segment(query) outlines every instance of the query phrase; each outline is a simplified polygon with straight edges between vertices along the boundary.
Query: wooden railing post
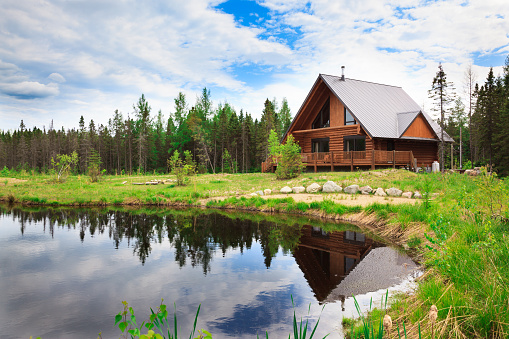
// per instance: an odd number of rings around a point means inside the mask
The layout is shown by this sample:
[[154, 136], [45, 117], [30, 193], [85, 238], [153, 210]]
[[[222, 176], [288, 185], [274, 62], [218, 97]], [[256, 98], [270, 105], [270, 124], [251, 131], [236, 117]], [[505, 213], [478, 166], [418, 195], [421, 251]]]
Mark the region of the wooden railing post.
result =
[[351, 163], [351, 172], [353, 172], [354, 162], [354, 160], [353, 151], [350, 151]]
[[317, 160], [318, 156], [317, 158], [317, 153], [315, 153], [314, 156], [314, 173], [317, 173]]
[[371, 169], [374, 170], [375, 170], [375, 151], [373, 148], [372, 153], [372, 160]]
[[331, 172], [334, 171], [334, 155], [332, 151], [330, 153], [331, 169]]
[[394, 149], [393, 151], [393, 168], [395, 168], [396, 164], [396, 154]]

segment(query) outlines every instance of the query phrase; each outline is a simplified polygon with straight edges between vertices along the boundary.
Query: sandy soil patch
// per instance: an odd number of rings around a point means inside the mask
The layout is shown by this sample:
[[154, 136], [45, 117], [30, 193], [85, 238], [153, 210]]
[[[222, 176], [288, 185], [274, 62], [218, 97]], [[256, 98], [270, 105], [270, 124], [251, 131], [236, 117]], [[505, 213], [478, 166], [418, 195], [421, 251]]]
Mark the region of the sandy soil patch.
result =
[[0, 178], [0, 183], [4, 184], [5, 186], [5, 182], [7, 179], [7, 184], [15, 184], [29, 181], [27, 180], [20, 179], [14, 178]]
[[[297, 202], [304, 202], [308, 203], [312, 202], [321, 201], [325, 199], [331, 200], [336, 203], [348, 206], [360, 206], [364, 207], [374, 203], [387, 204], [412, 204], [419, 203], [419, 200], [396, 197], [382, 197], [371, 195], [352, 195], [337, 193], [339, 194], [314, 194], [302, 193], [300, 194], [274, 194], [265, 196], [261, 196], [261, 198], [266, 199], [282, 198], [291, 197]], [[206, 204], [207, 201], [212, 200], [223, 200], [229, 197], [222, 196], [224, 197], [216, 197], [203, 200], [201, 204]], [[249, 195], [243, 195], [248, 198], [252, 196]]]

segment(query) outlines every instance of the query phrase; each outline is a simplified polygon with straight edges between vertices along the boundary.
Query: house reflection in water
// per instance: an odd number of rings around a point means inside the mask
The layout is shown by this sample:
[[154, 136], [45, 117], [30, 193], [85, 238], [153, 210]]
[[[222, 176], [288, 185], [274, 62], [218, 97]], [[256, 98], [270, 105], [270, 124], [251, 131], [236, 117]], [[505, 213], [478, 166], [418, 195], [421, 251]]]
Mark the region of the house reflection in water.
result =
[[302, 229], [302, 234], [298, 247], [294, 253], [296, 261], [303, 273], [314, 293], [317, 300], [321, 303], [325, 301], [331, 292], [364, 258], [373, 248], [385, 246], [383, 244], [375, 241], [358, 232], [350, 231], [326, 232], [319, 228], [306, 225]]

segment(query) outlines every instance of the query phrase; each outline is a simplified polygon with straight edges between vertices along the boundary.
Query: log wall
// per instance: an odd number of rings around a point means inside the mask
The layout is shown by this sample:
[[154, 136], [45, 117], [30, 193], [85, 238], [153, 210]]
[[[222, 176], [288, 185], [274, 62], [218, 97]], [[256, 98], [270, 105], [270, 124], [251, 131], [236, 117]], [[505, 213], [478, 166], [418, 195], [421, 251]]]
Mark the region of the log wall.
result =
[[298, 141], [303, 153], [312, 153], [312, 139], [329, 138], [329, 150], [333, 152], [343, 152], [343, 136], [351, 136], [355, 135], [366, 136], [366, 151], [370, 151], [373, 150], [373, 140], [369, 138], [359, 125], [350, 125], [348, 126], [332, 127], [319, 129], [295, 131], [293, 135], [296, 141]]
[[412, 151], [414, 156], [417, 160], [417, 165], [420, 167], [424, 167], [428, 166], [431, 167], [431, 164], [439, 159], [438, 154], [438, 142], [429, 141], [407, 140], [396, 140], [395, 145], [396, 151]]

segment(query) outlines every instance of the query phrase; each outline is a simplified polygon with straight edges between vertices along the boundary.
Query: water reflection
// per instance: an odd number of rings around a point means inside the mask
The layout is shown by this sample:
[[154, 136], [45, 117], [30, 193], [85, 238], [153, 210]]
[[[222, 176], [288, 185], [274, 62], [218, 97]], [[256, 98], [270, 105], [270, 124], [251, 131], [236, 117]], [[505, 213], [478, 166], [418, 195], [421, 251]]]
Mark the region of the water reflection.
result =
[[318, 227], [307, 226], [303, 226], [301, 230], [302, 234], [300, 238], [298, 247], [294, 253], [296, 261], [313, 291], [316, 298], [321, 303], [328, 297], [330, 293], [369, 252], [372, 248], [383, 246], [382, 244], [366, 237], [363, 233], [353, 231], [327, 232]]
[[[273, 257], [280, 247], [286, 255], [297, 245], [300, 234], [299, 227], [286, 224], [277, 224], [264, 220], [255, 221], [247, 219], [233, 218], [229, 216], [216, 213], [208, 213], [196, 214], [198, 212], [178, 211], [159, 213], [135, 213], [117, 210], [51, 209], [39, 209], [28, 212], [18, 208], [8, 210], [19, 224], [23, 235], [27, 224], [34, 222], [42, 222], [44, 232], [48, 231], [53, 238], [56, 228], [79, 230], [80, 241], [84, 242], [87, 231], [91, 236], [107, 233], [114, 243], [116, 250], [122, 241], [126, 241], [140, 260], [144, 264], [149, 256], [153, 243], [161, 243], [167, 238], [175, 249], [175, 260], [181, 267], [189, 264], [194, 267], [201, 266], [205, 275], [210, 269], [210, 261], [217, 250], [221, 251], [223, 256], [228, 249], [239, 249], [241, 253], [246, 249], [250, 249], [253, 242], [258, 242], [262, 245], [265, 266], [269, 268]], [[6, 213], [7, 209], [3, 206], [3, 212]]]
[[[171, 304], [175, 301], [179, 310], [179, 321], [183, 329], [189, 328], [198, 304], [203, 304], [198, 327], [211, 330], [215, 338], [233, 337], [252, 338], [268, 329], [272, 337], [287, 336], [290, 331], [293, 312], [290, 295], [294, 297], [298, 314], [306, 315], [308, 302], [312, 304], [311, 322], [316, 321], [322, 302], [330, 303], [322, 316], [319, 333], [336, 332], [329, 337], [342, 337], [335, 329], [339, 325], [345, 306], [336, 301], [344, 301], [356, 289], [365, 293], [366, 282], [359, 275], [366, 263], [378, 263], [398, 254], [392, 250], [381, 259], [372, 255], [384, 245], [367, 237], [351, 225], [325, 224], [315, 220], [290, 221], [253, 214], [240, 215], [207, 211], [84, 209], [8, 208], [0, 205], [0, 318], [8, 338], [35, 335], [54, 338], [75, 337], [96, 337], [101, 330], [104, 338], [119, 335], [112, 327], [112, 316], [119, 311], [120, 300], [128, 300], [139, 312], [146, 311], [163, 297]], [[370, 283], [368, 292], [380, 288]], [[86, 325], [79, 319], [89, 319]]]

